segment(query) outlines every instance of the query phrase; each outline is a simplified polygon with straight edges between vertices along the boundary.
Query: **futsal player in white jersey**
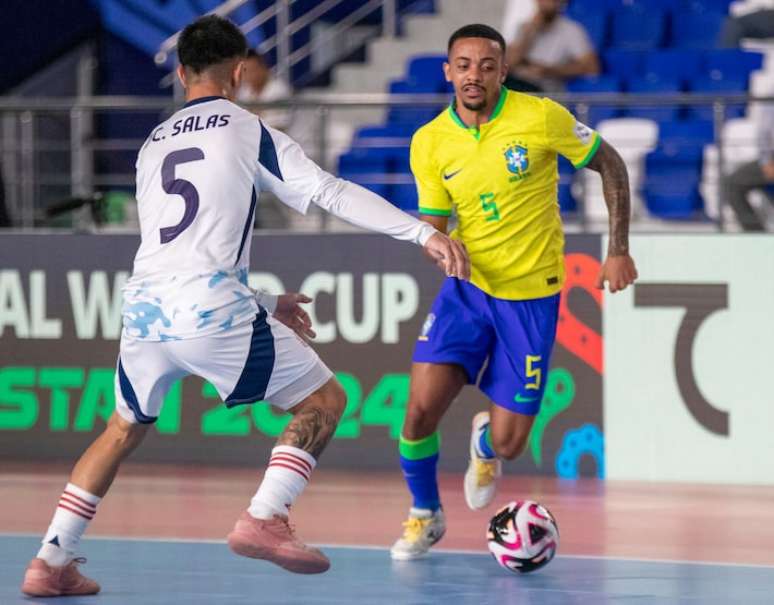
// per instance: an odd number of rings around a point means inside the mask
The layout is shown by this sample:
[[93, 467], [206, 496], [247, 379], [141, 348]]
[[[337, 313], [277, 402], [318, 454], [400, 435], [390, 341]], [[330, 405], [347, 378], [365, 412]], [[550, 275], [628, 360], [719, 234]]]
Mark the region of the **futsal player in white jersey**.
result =
[[164, 395], [173, 382], [191, 373], [211, 381], [228, 407], [264, 399], [294, 415], [279, 438], [260, 486], [228, 537], [229, 547], [239, 555], [268, 560], [298, 574], [327, 571], [330, 563], [323, 553], [300, 542], [288, 524], [289, 508], [304, 489], [320, 455], [333, 434], [345, 404], [345, 394], [331, 372], [301, 337], [314, 336], [309, 319], [298, 303], [310, 300], [294, 293], [277, 296], [253, 292], [247, 284], [253, 217], [259, 192], [267, 189], [288, 205], [304, 214], [311, 202], [356, 225], [419, 244], [450, 276], [469, 277], [469, 259], [460, 245], [363, 188], [329, 175], [306, 157], [297, 143], [231, 102], [239, 87], [246, 43], [239, 29], [226, 19], [208, 15], [187, 26], [178, 39], [179, 76], [186, 90], [187, 105], [153, 130], [137, 156], [137, 196], [142, 239], [124, 295], [124, 323], [116, 376], [116, 411], [103, 432], [77, 462], [37, 554], [26, 571], [22, 591], [35, 597], [97, 593], [100, 585], [78, 572], [76, 553], [79, 540], [111, 484], [122, 460], [137, 446], [160, 413]]

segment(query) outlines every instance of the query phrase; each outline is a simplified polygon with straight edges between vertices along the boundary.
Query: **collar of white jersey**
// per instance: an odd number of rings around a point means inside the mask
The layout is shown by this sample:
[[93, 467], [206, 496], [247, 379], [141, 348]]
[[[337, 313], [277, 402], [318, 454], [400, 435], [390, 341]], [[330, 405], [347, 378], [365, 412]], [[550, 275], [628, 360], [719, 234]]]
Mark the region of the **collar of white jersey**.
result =
[[201, 97], [193, 99], [189, 101], [184, 104], [183, 108], [187, 108], [195, 105], [217, 100], [228, 100], [222, 96], [204, 96], [206, 97]]

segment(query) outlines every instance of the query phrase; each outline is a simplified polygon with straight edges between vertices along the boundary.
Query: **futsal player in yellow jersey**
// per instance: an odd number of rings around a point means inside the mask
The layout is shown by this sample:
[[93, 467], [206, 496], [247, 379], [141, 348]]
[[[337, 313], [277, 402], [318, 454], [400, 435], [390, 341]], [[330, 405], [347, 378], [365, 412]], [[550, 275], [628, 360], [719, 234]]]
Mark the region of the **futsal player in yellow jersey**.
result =
[[411, 167], [416, 179], [420, 217], [445, 233], [453, 211], [458, 225], [452, 236], [465, 244], [471, 259], [471, 281], [446, 278], [418, 337], [413, 358], [409, 404], [400, 439], [400, 463], [414, 500], [403, 533], [391, 549], [392, 558], [405, 560], [423, 556], [445, 533], [445, 522], [437, 487], [436, 472], [440, 441], [437, 426], [446, 410], [465, 384], [477, 384], [490, 400], [489, 410], [474, 416], [470, 446], [471, 461], [463, 484], [468, 507], [478, 510], [492, 502], [502, 459], [514, 459], [522, 452], [540, 405], [556, 332], [560, 293], [564, 280], [564, 240], [557, 198], [557, 154], [563, 155], [577, 168], [587, 167], [600, 173], [610, 216], [610, 247], [596, 285], [601, 288], [607, 280], [611, 293], [623, 289], [637, 278], [634, 262], [628, 254], [629, 192], [626, 168], [617, 152], [590, 128], [576, 120], [564, 107], [550, 100], [505, 90], [502, 85], [507, 72], [504, 40], [496, 30], [484, 25], [467, 25], [450, 36], [445, 74], [454, 87], [454, 100], [446, 110], [415, 133], [411, 146]]

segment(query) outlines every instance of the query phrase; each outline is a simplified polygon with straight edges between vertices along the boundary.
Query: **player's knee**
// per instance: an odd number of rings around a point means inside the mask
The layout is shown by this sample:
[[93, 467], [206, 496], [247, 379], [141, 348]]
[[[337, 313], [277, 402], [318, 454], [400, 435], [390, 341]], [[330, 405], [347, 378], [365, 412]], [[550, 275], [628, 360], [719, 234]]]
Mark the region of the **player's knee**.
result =
[[130, 451], [136, 447], [143, 440], [149, 425], [130, 423], [116, 413], [111, 417], [106, 430], [114, 445], [118, 449]]
[[516, 436], [509, 435], [499, 436], [492, 434], [492, 447], [499, 458], [507, 460], [513, 460], [519, 457], [523, 452], [527, 443], [527, 436], [516, 435]]
[[402, 434], [406, 439], [418, 439], [433, 433], [436, 429], [439, 421], [438, 415], [433, 412], [424, 406], [410, 404], [406, 412]]

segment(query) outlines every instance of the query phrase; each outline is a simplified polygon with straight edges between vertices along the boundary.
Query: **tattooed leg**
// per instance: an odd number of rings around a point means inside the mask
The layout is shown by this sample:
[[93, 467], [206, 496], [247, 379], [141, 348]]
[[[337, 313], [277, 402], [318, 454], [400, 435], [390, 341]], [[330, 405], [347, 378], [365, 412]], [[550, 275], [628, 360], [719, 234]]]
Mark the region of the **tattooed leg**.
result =
[[327, 445], [334, 433], [346, 403], [346, 398], [343, 389], [335, 379], [331, 379], [328, 383], [291, 411], [294, 415], [293, 419], [279, 438], [277, 445], [285, 445], [297, 448], [307, 452], [317, 459]]
[[248, 512], [252, 518], [268, 520], [278, 516], [287, 520], [290, 508], [306, 486], [317, 463], [318, 458], [332, 437], [345, 406], [345, 393], [335, 378], [331, 380], [290, 411], [294, 416], [274, 447], [260, 486], [251, 501]]

